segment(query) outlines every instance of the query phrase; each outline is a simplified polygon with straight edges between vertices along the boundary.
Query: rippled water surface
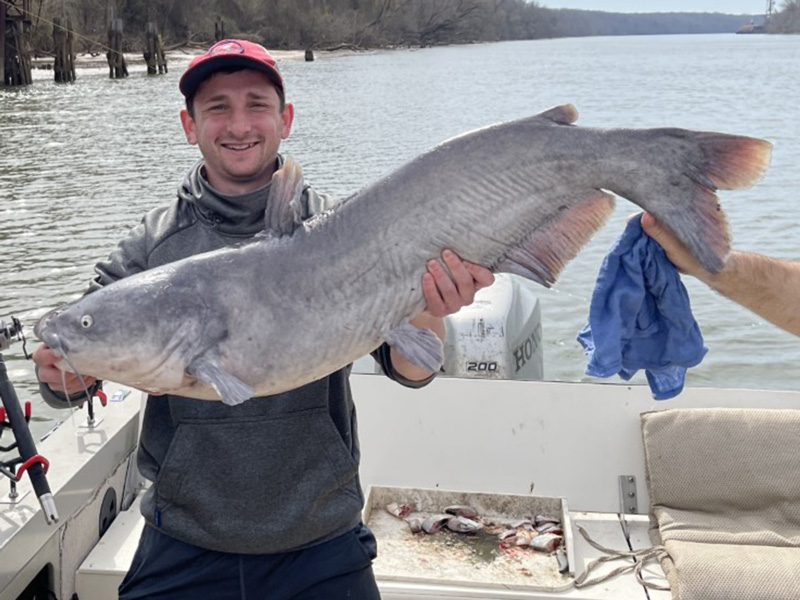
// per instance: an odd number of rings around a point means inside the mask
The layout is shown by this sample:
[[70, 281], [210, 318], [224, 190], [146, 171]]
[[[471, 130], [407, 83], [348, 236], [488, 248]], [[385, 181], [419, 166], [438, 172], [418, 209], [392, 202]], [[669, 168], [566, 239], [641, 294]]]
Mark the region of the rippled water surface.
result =
[[[765, 178], [751, 190], [721, 193], [737, 247], [794, 259], [800, 258], [797, 198], [800, 187], [800, 76], [800, 37], [712, 35], [565, 39], [330, 56], [308, 64], [290, 55], [280, 60], [297, 113], [293, 134], [283, 148], [302, 162], [308, 180], [320, 190], [342, 197], [438, 142], [469, 129], [531, 114], [569, 101], [581, 112], [579, 124], [602, 127], [683, 127], [753, 135], [774, 142], [772, 166]], [[176, 83], [188, 57], [176, 57], [167, 76], [147, 77], [140, 67], [125, 81], [108, 80], [106, 68], [80, 69], [77, 83], [57, 86], [38, 70], [35, 84], [24, 89], [0, 89], [0, 318], [20, 317], [32, 338], [33, 323], [47, 310], [82, 294], [94, 266], [149, 208], [172, 199], [181, 177], [200, 155], [184, 141], [178, 115], [182, 103]], [[689, 386], [799, 389], [800, 342], [693, 281], [687, 280], [694, 311], [710, 350], [704, 363], [689, 373]], [[554, 380], [583, 381], [585, 360], [574, 336], [585, 321], [599, 263], [635, 206], [621, 200], [614, 218], [567, 268], [553, 291], [539, 288], [543, 315], [546, 378]], [[23, 360], [20, 343], [4, 354], [20, 397], [38, 402], [32, 364]], [[37, 431], [51, 427], [56, 413], [39, 405]]]

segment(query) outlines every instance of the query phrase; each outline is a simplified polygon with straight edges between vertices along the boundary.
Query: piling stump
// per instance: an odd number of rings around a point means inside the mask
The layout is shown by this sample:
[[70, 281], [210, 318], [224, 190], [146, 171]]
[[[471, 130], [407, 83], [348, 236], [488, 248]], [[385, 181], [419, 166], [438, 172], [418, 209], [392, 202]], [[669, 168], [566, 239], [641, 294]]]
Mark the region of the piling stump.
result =
[[215, 41], [218, 42], [222, 40], [227, 38], [224, 26], [224, 22], [221, 17], [217, 17], [215, 24]]
[[53, 35], [55, 55], [54, 62], [54, 81], [58, 83], [75, 82], [74, 52], [74, 48], [71, 19], [67, 19], [66, 24], [63, 23], [61, 18], [55, 17], [53, 24]]
[[155, 22], [148, 22], [146, 29], [144, 51], [144, 58], [147, 65], [147, 73], [150, 75], [167, 73], [167, 66], [161, 36], [158, 32]]
[[108, 46], [107, 59], [109, 67], [109, 77], [113, 79], [121, 79], [128, 76], [128, 71], [123, 51], [123, 23], [122, 19], [111, 19], [109, 24], [108, 35]]
[[0, 86], [14, 86], [27, 85], [32, 82], [29, 34], [30, 24], [30, 0], [23, 0], [21, 9], [14, 1], [2, 0], [0, 6]]

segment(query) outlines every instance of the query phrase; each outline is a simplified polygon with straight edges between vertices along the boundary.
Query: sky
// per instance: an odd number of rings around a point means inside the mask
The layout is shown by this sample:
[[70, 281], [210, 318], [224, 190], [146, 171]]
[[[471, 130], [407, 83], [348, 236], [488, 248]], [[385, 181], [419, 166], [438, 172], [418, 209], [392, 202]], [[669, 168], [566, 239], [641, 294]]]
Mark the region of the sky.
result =
[[[729, 14], [764, 14], [768, 0], [538, 0], [539, 5], [551, 8], [571, 8], [587, 10], [599, 10], [609, 12], [717, 12]], [[783, 3], [779, 1], [775, 3], [776, 9]]]

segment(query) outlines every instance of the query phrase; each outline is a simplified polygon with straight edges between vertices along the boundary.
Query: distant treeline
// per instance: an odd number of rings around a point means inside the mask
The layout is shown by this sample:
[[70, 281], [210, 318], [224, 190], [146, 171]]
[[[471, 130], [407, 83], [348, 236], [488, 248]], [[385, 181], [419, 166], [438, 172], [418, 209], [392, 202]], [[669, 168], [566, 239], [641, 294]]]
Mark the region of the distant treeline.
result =
[[[79, 50], [100, 52], [105, 44], [108, 20], [111, 13], [124, 21], [126, 50], [140, 50], [147, 22], [155, 22], [167, 47], [185, 44], [207, 44], [214, 41], [215, 22], [222, 19], [227, 35], [248, 38], [273, 48], [324, 49], [341, 47], [362, 48], [400, 46], [422, 46], [471, 42], [528, 39], [571, 36], [733, 32], [750, 22], [751, 16], [688, 13], [628, 14], [545, 8], [538, 3], [521, 0], [70, 0], [39, 0], [34, 18], [34, 45], [39, 52], [51, 50], [53, 17], [69, 17], [76, 32]], [[800, 0], [784, 0], [781, 12], [774, 17], [769, 27], [776, 32], [800, 32]], [[753, 16], [754, 21], [763, 20], [763, 16]]]
[[629, 14], [579, 10], [563, 9], [557, 11], [556, 36], [579, 36], [638, 35], [671, 34], [734, 33], [752, 20], [760, 23], [764, 22], [764, 15], [733, 15], [714, 13], [635, 13]]

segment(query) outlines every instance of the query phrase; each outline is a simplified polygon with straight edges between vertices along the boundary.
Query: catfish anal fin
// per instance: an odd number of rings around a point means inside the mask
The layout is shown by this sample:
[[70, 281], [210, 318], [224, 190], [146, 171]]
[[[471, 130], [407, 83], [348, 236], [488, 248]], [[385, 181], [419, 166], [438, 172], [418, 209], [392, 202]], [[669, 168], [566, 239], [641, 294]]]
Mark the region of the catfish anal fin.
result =
[[600, 190], [591, 190], [587, 198], [567, 209], [556, 219], [537, 229], [518, 247], [510, 251], [498, 265], [496, 270], [519, 275], [537, 282], [546, 287], [550, 287], [554, 283], [566, 264], [576, 256], [580, 250], [603, 225], [614, 209], [614, 196]]

